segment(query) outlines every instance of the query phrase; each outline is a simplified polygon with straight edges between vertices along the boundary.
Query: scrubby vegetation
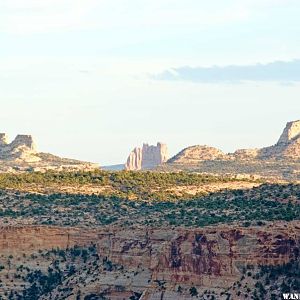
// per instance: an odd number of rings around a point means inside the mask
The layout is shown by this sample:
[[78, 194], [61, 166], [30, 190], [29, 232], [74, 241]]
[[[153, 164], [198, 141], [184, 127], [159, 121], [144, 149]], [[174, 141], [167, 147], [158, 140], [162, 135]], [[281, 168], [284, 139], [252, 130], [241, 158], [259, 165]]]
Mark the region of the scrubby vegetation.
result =
[[128, 171], [112, 172], [97, 170], [89, 172], [53, 172], [49, 171], [45, 173], [36, 172], [16, 174], [0, 174], [0, 185], [2, 188], [7, 187], [18, 187], [19, 185], [33, 183], [37, 184], [41, 183], [45, 184], [49, 183], [72, 184], [91, 184], [95, 183], [103, 185], [127, 186], [127, 188], [131, 188], [137, 186], [187, 185], [212, 182], [226, 182], [236, 180], [227, 176], [216, 176], [182, 172], [165, 173], [163, 172], [153, 172], [149, 171], [145, 172], [138, 172]]
[[249, 265], [244, 268], [240, 279], [229, 289], [226, 291], [243, 299], [247, 298], [255, 300], [266, 299], [274, 300], [278, 299], [282, 299], [282, 294], [287, 293], [299, 293], [300, 283], [300, 261], [299, 254], [295, 253], [296, 258], [284, 264], [278, 265], [263, 265], [258, 267]]
[[142, 198], [138, 200], [132, 201], [114, 196], [108, 196], [73, 194], [62, 194], [62, 193], [46, 195], [7, 191], [1, 191], [0, 214], [3, 222], [26, 223], [71, 226], [77, 225], [84, 226], [96, 226], [114, 224], [125, 226], [139, 224], [150, 226], [170, 225], [175, 226], [193, 226], [197, 227], [223, 223], [239, 222], [245, 226], [260, 225], [267, 221], [284, 220], [282, 221], [300, 220], [300, 185], [280, 185], [276, 184], [272, 185], [267, 184], [256, 188], [248, 190], [223, 191], [192, 199], [169, 201], [161, 201], [158, 197], [151, 201]]
[[[125, 227], [138, 225], [148, 227], [180, 226], [185, 227], [201, 227], [219, 224], [238, 224], [242, 226], [262, 226], [271, 221], [292, 221], [300, 219], [300, 184], [266, 184], [253, 180], [240, 180], [226, 176], [215, 176], [180, 172], [176, 173], [142, 172], [113, 172], [95, 171], [91, 172], [45, 173], [0, 174], [0, 225], [22, 225], [26, 224], [39, 225], [93, 227], [112, 225]], [[62, 299], [67, 296], [80, 300], [97, 299], [106, 299], [106, 293], [115, 292], [126, 292], [125, 287], [137, 273], [146, 271], [139, 268], [130, 270], [115, 264], [106, 257], [99, 254], [94, 244], [84, 248], [76, 246], [65, 250], [55, 249], [33, 253], [28, 257], [0, 256], [0, 292], [5, 291], [0, 299]], [[244, 270], [241, 279], [230, 289], [223, 291], [222, 295], [213, 291], [202, 291], [197, 287], [178, 287], [177, 293], [184, 293], [194, 298], [213, 299], [229, 299], [234, 295], [251, 299], [274, 299], [283, 292], [294, 291], [299, 284], [299, 260], [295, 259], [285, 265], [275, 266], [248, 267]], [[205, 191], [199, 190], [195, 193], [187, 193], [189, 189], [212, 184], [221, 185], [225, 183], [255, 183], [260, 185], [253, 188], [246, 188]], [[112, 282], [110, 278], [105, 291], [99, 293], [84, 294], [84, 288], [102, 279], [109, 273], [108, 278], [116, 277]], [[151, 282], [162, 294], [166, 289], [166, 281]], [[128, 299], [139, 299], [142, 291], [129, 291]], [[80, 187], [104, 187], [93, 193]], [[149, 272], [140, 277], [146, 279], [145, 286], [150, 283]], [[180, 193], [174, 192], [174, 188], [185, 188]], [[116, 283], [121, 277], [125, 285]], [[64, 190], [65, 187], [72, 187], [75, 191]]]
[[87, 192], [94, 187], [100, 189], [102, 195], [111, 195], [123, 198], [134, 199], [151, 199], [158, 198], [162, 200], [166, 200], [177, 199], [181, 197], [190, 197], [189, 193], [182, 192], [180, 193], [173, 192], [171, 188], [201, 186], [209, 184], [218, 184], [236, 182], [234, 183], [245, 182], [258, 182], [250, 179], [237, 179], [227, 176], [216, 176], [199, 174], [182, 172], [176, 173], [144, 172], [132, 172], [128, 171], [116, 172], [108, 172], [99, 170], [91, 172], [51, 172], [41, 173], [37, 172], [18, 174], [0, 174], [0, 188], [5, 189], [13, 189], [37, 192], [45, 192], [54, 187], [57, 193], [64, 187], [74, 188], [74, 193], [79, 193], [80, 187], [86, 187]]
[[[93, 286], [105, 276], [111, 277], [114, 276], [128, 278], [136, 276], [140, 270], [132, 271], [126, 270], [124, 266], [111, 262], [107, 257], [99, 255], [95, 244], [91, 244], [90, 246], [86, 247], [75, 246], [67, 249], [61, 249], [41, 250], [28, 256], [25, 254], [21, 257], [15, 258], [11, 255], [8, 259], [2, 255], [1, 260], [5, 261], [6, 266], [0, 274], [0, 299], [21, 300], [56, 299], [66, 299], [67, 297], [78, 300], [94, 299], [106, 299], [106, 294], [112, 290], [119, 291], [125, 291], [125, 286], [115, 286], [113, 282], [101, 291], [97, 293], [96, 298], [88, 291], [93, 290]], [[140, 295], [139, 291], [129, 291], [129, 294], [133, 297]]]

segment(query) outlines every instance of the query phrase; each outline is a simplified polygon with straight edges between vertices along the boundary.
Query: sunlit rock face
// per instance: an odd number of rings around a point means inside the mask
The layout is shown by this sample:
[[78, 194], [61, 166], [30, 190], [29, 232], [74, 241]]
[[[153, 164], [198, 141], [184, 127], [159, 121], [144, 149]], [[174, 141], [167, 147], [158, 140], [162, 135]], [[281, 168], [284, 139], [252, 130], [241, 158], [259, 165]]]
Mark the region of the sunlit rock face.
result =
[[232, 153], [225, 154], [220, 150], [213, 147], [197, 145], [185, 148], [169, 160], [168, 163], [183, 164], [190, 165], [205, 161], [216, 161], [214, 160], [231, 161], [256, 160], [260, 161], [269, 160], [296, 160], [300, 159], [300, 120], [287, 123], [277, 143], [271, 146], [255, 149], [239, 149]]
[[259, 157], [263, 159], [275, 159], [273, 158], [280, 159], [300, 159], [300, 120], [297, 121], [288, 122], [279, 139], [277, 143], [270, 147], [262, 148], [260, 151]]
[[100, 167], [96, 164], [69, 159], [61, 158], [48, 153], [43, 153], [38, 151], [34, 140], [31, 135], [17, 135], [15, 139], [10, 143], [7, 136], [5, 133], [0, 133], [0, 172], [10, 172], [37, 171], [55, 170], [59, 171], [72, 170], [92, 170]]
[[155, 167], [167, 161], [168, 159], [168, 152], [167, 145], [166, 145], [162, 143], [157, 143], [157, 146], [153, 145], [143, 144], [143, 148], [137, 147], [130, 153], [126, 163], [125, 168], [127, 170], [135, 170], [150, 169]]
[[0, 158], [4, 160], [19, 160], [25, 162], [33, 162], [40, 161], [40, 158], [36, 154], [38, 153], [32, 135], [17, 135], [15, 139], [10, 143], [8, 143], [8, 136], [4, 133], [0, 133]]
[[300, 138], [300, 120], [297, 121], [289, 122], [288, 122], [286, 126], [277, 143], [277, 145], [286, 145], [299, 138]]
[[[9, 226], [1, 228], [0, 239], [0, 247], [1, 255], [11, 255], [15, 257], [30, 257], [32, 253], [48, 249], [66, 249], [76, 246], [87, 246], [94, 244], [99, 255], [132, 271], [137, 271], [133, 280], [129, 279], [123, 281], [124, 292], [132, 289], [133, 285], [137, 290], [146, 291], [151, 295], [159, 291], [159, 287], [155, 287], [155, 282], [160, 281], [166, 282], [166, 292], [171, 292], [174, 284], [193, 286], [200, 288], [228, 288], [241, 277], [243, 269], [246, 265], [258, 266], [263, 265], [281, 265], [299, 256], [299, 238], [300, 230], [298, 222], [290, 222], [288, 228], [286, 223], [277, 222], [263, 227], [253, 227], [249, 228], [225, 225], [203, 228], [153, 228], [141, 227], [123, 228], [118, 227], [92, 228], [46, 226]], [[93, 284], [81, 289], [92, 294], [95, 287], [99, 290], [105, 289], [109, 281], [114, 287], [122, 276], [122, 269], [119, 268], [112, 277], [111, 272], [103, 272], [100, 279]], [[36, 263], [43, 265], [43, 258], [39, 258]], [[128, 299], [124, 293], [123, 297], [110, 299]], [[93, 274], [86, 275], [92, 280]], [[157, 299], [155, 298], [147, 297], [143, 299]], [[3, 273], [1, 279], [5, 280]]]
[[169, 160], [169, 162], [184, 163], [192, 163], [190, 164], [196, 163], [200, 161], [211, 160], [215, 160], [228, 159], [227, 155], [225, 154], [220, 150], [216, 148], [204, 145], [196, 145], [194, 146], [188, 147], [184, 149], [175, 156]]
[[0, 147], [2, 147], [8, 144], [8, 139], [7, 134], [3, 133], [0, 133]]

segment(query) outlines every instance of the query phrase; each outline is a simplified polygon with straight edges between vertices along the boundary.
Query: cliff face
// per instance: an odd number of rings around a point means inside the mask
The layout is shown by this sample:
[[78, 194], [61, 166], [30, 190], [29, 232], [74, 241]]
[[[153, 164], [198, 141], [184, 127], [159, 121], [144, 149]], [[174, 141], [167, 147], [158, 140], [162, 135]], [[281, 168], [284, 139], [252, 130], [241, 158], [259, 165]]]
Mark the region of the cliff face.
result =
[[300, 159], [300, 121], [295, 121], [293, 122], [289, 122], [286, 126], [277, 143], [273, 146], [264, 148], [260, 150], [258, 156], [263, 159], [277, 158], [290, 159]]
[[31, 135], [17, 135], [15, 139], [10, 143], [8, 143], [8, 138], [6, 134], [2, 133], [0, 135], [0, 159], [5, 160], [18, 160], [26, 162], [35, 162], [40, 160], [40, 159], [37, 155], [36, 157], [37, 151], [35, 144]]
[[24, 253], [32, 253], [40, 250], [58, 248], [65, 249], [77, 245], [83, 246], [95, 244], [100, 255], [107, 257], [113, 262], [134, 269], [141, 267], [150, 271], [152, 281], [163, 280], [173, 285], [177, 283], [210, 287], [226, 287], [232, 284], [241, 274], [242, 268], [246, 265], [273, 265], [285, 263], [298, 255], [300, 248], [299, 242], [300, 230], [299, 223], [295, 222], [286, 226], [278, 224], [268, 228], [243, 228], [221, 227], [198, 229], [156, 229], [142, 228], [128, 229], [116, 228], [96, 229], [47, 227], [9, 227], [1, 228], [0, 235], [0, 254], [11, 254], [15, 256]]
[[166, 144], [159, 143], [158, 142], [156, 146], [152, 145], [145, 144], [144, 143], [142, 148], [136, 147], [130, 154], [127, 160], [125, 167], [126, 170], [133, 170], [150, 169], [159, 165], [167, 161], [168, 157], [168, 152]]
[[288, 122], [284, 130], [277, 143], [278, 146], [282, 145], [285, 146], [289, 144], [293, 141], [299, 138], [300, 138], [300, 120], [296, 121], [290, 122]]
[[76, 170], [81, 169], [93, 169], [99, 167], [95, 164], [87, 163], [69, 159], [63, 159], [59, 157], [49, 154], [38, 152], [36, 145], [32, 136], [30, 135], [17, 135], [15, 139], [10, 143], [8, 141], [8, 136], [4, 133], [0, 133], [0, 171], [8, 172], [13, 171], [22, 171], [31, 170], [42, 171], [50, 169], [57, 170], [72, 169]]
[[186, 148], [168, 161], [168, 163], [187, 164], [197, 164], [198, 162], [205, 161], [221, 160], [230, 161], [239, 160], [237, 161], [246, 160], [253, 160], [253, 159], [262, 161], [267, 160], [294, 160], [300, 159], [300, 121], [295, 121], [287, 123], [287, 124], [277, 143], [275, 145], [259, 149], [241, 149], [237, 150], [233, 153], [224, 154], [221, 150], [212, 147], [204, 146], [194, 146]]

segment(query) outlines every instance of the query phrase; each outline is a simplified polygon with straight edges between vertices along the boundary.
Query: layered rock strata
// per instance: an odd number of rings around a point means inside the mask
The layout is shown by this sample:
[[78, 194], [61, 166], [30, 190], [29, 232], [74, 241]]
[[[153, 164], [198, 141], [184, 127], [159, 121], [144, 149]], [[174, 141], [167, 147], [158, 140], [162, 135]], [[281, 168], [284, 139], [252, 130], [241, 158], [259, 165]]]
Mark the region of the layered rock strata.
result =
[[107, 257], [113, 262], [135, 269], [140, 267], [151, 272], [151, 281], [163, 280], [171, 284], [181, 283], [185, 284], [212, 287], [226, 287], [231, 285], [241, 274], [244, 265], [273, 265], [285, 263], [299, 254], [300, 248], [299, 240], [300, 232], [299, 222], [290, 222], [288, 226], [278, 223], [272, 226], [247, 228], [230, 226], [198, 229], [170, 228], [158, 229], [152, 228], [133, 228], [129, 229], [113, 228], [90, 229], [86, 228], [71, 228], [39, 226], [7, 227], [0, 228], [0, 252], [4, 254], [19, 255], [23, 253], [32, 253], [39, 250], [56, 248], [65, 249], [77, 245], [84, 246], [96, 243], [99, 254]]

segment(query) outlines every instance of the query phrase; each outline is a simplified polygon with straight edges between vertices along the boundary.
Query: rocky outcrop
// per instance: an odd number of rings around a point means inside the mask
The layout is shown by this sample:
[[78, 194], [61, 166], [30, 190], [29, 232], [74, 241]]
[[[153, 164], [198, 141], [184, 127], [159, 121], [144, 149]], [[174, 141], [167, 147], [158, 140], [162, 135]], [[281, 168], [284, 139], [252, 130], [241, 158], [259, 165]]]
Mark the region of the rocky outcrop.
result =
[[277, 143], [275, 145], [259, 149], [241, 149], [237, 150], [233, 153], [224, 154], [221, 150], [207, 146], [192, 146], [184, 149], [168, 161], [168, 163], [187, 164], [196, 164], [200, 162], [207, 161], [221, 160], [230, 161], [239, 160], [237, 161], [246, 160], [258, 160], [262, 161], [269, 160], [300, 160], [300, 121], [296, 121], [287, 123], [287, 124]]
[[225, 154], [220, 150], [216, 148], [207, 146], [196, 145], [194, 146], [188, 147], [184, 149], [175, 156], [168, 161], [168, 162], [173, 163], [171, 162], [182, 163], [189, 163], [193, 164], [198, 162], [199, 161], [212, 160], [216, 160], [227, 159], [226, 154]]
[[2, 147], [8, 144], [8, 138], [6, 134], [4, 133], [0, 133], [0, 147]]
[[284, 130], [277, 143], [278, 147], [279, 146], [281, 145], [286, 146], [296, 139], [300, 138], [300, 120], [297, 121], [289, 122], [288, 122]]
[[[98, 253], [103, 257], [107, 257], [112, 262], [128, 267], [133, 271], [141, 268], [149, 274], [148, 283], [145, 287], [145, 282], [140, 278], [143, 290], [150, 289], [154, 282], [163, 281], [169, 286], [180, 284], [192, 285], [209, 288], [220, 287], [224, 288], [228, 287], [241, 276], [243, 268], [247, 265], [272, 265], [283, 264], [296, 257], [299, 253], [300, 248], [299, 241], [300, 231], [299, 222], [290, 222], [288, 226], [284, 223], [276, 223], [269, 226], [247, 228], [243, 227], [225, 226], [210, 227], [193, 229], [181, 228], [134, 228], [126, 229], [117, 227], [97, 228], [71, 228], [39, 226], [5, 227], [0, 229], [0, 251], [2, 255], [20, 256], [24, 253], [28, 254], [47, 249], [66, 249], [76, 245], [87, 246], [92, 243], [96, 245]], [[139, 279], [137, 274], [136, 282]], [[112, 280], [111, 284], [115, 284]]]
[[129, 155], [129, 156], [125, 165], [125, 169], [128, 170], [141, 170], [142, 166], [142, 148], [136, 147]]
[[288, 122], [285, 128], [278, 141], [275, 145], [261, 149], [258, 154], [258, 158], [263, 159], [300, 159], [300, 120], [292, 122]]
[[41, 160], [37, 155], [36, 157], [37, 151], [35, 144], [31, 135], [17, 135], [15, 139], [10, 143], [8, 143], [8, 138], [6, 134], [2, 133], [0, 135], [0, 159], [5, 160], [17, 160], [25, 162], [36, 162]]
[[144, 143], [142, 148], [138, 147], [135, 148], [130, 154], [125, 165], [125, 169], [128, 170], [135, 170], [150, 169], [155, 167], [167, 161], [168, 157], [168, 152], [166, 144], [159, 143], [158, 142], [156, 146], [152, 145], [145, 144]]
[[88, 170], [97, 168], [99, 166], [96, 164], [82, 162], [75, 160], [68, 159], [64, 159], [50, 154], [38, 152], [36, 145], [32, 136], [30, 135], [17, 135], [15, 139], [10, 143], [8, 141], [8, 136], [4, 133], [0, 133], [0, 172], [10, 172], [25, 171], [29, 170], [33, 171], [58, 170], [82, 170], [80, 169]]

